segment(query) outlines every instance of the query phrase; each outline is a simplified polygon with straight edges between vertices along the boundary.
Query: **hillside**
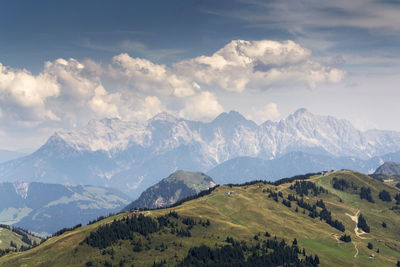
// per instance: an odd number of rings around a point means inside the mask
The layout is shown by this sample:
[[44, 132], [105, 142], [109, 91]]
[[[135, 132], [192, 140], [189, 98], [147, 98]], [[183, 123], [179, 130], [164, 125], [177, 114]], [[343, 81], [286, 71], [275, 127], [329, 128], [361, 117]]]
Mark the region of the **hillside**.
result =
[[[86, 127], [69, 132], [56, 132], [34, 153], [15, 160], [0, 164], [0, 181], [22, 181], [81, 185], [112, 186], [136, 198], [146, 189], [158, 182], [161, 177], [165, 177], [174, 171], [181, 169], [206, 172], [226, 161], [239, 157], [251, 157], [265, 160], [279, 158], [287, 153], [299, 151], [306, 153], [339, 157], [352, 157], [366, 159], [400, 151], [400, 132], [374, 130], [368, 131], [359, 131], [350, 122], [329, 116], [318, 116], [304, 109], [300, 109], [278, 122], [267, 121], [259, 125], [234, 111], [223, 113], [210, 122], [192, 121], [178, 118], [166, 113], [161, 113], [146, 121], [124, 121], [117, 119], [91, 120]], [[295, 166], [302, 174], [307, 169], [302, 167], [302, 162], [298, 162]], [[346, 161], [342, 161], [338, 168], [347, 168]], [[319, 164], [327, 166], [331, 165], [329, 161]], [[311, 169], [315, 166], [305, 166]], [[379, 165], [373, 165], [374, 169]]]
[[43, 240], [20, 228], [6, 225], [0, 225], [0, 256], [5, 253], [9, 251], [23, 250], [39, 244]]
[[212, 179], [212, 178], [202, 173], [196, 172], [177, 171], [153, 186], [144, 191], [137, 200], [134, 201], [124, 208], [124, 211], [129, 211], [135, 208], [146, 208], [151, 209], [169, 206], [184, 198], [186, 198], [197, 194], [202, 191], [206, 190], [215, 186], [216, 185]]
[[[155, 263], [162, 264], [156, 266], [192, 266], [186, 262], [195, 262], [201, 257], [217, 253], [234, 249], [243, 252], [248, 261], [258, 257], [272, 255], [278, 248], [259, 251], [266, 246], [270, 247], [275, 239], [279, 241], [283, 238], [290, 246], [296, 237], [295, 251], [305, 249], [305, 256], [301, 253], [291, 260], [311, 260], [317, 254], [321, 266], [394, 266], [400, 258], [400, 202], [400, 191], [368, 176], [356, 172], [344, 170], [314, 175], [302, 182], [297, 179], [308, 178], [300, 176], [293, 180], [281, 181], [275, 184], [256, 183], [238, 186], [220, 186], [201, 197], [191, 200], [172, 208], [132, 213], [122, 213], [49, 239], [41, 245], [26, 252], [10, 254], [0, 258], [0, 266], [53, 266], [62, 262], [63, 266], [103, 266], [109, 264], [124, 266], [151, 266]], [[115, 227], [123, 235], [112, 234]], [[111, 223], [126, 217], [132, 219]], [[147, 216], [154, 219], [143, 219], [139, 214]], [[146, 222], [147, 227], [136, 228]], [[256, 251], [261, 254], [252, 254], [251, 250]], [[364, 229], [370, 233], [364, 233], [359, 228]], [[203, 245], [208, 246], [210, 250], [206, 247], [194, 248]], [[372, 249], [367, 248], [368, 243], [372, 245]]]
[[5, 224], [18, 226], [38, 234], [46, 235], [51, 234], [64, 227], [71, 227], [78, 224], [85, 224], [99, 216], [105, 216], [119, 211], [129, 203], [130, 198], [117, 190], [107, 188], [92, 186], [72, 186], [56, 184], [39, 183], [35, 182], [31, 183], [0, 183], [0, 224]]

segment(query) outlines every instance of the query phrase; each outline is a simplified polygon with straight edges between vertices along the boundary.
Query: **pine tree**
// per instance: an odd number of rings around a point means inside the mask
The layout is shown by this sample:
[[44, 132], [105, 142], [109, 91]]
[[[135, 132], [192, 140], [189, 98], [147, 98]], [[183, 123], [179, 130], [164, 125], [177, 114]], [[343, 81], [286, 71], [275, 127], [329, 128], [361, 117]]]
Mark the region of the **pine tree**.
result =
[[358, 220], [357, 226], [362, 230], [367, 233], [371, 232], [370, 231], [370, 228], [367, 223], [365, 218], [364, 218], [362, 214], [360, 214]]

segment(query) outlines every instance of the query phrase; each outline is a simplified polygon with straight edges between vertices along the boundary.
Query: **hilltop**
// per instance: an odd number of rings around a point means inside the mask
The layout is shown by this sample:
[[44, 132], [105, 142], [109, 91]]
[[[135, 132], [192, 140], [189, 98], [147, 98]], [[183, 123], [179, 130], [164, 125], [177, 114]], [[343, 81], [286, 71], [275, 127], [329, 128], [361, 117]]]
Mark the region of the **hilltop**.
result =
[[180, 170], [173, 173], [156, 184], [152, 186], [143, 192], [138, 199], [134, 201], [124, 208], [124, 211], [129, 211], [133, 209], [146, 208], [151, 208], [151, 209], [169, 206], [184, 198], [190, 197], [215, 186], [216, 185], [211, 177], [199, 172], [189, 172]]
[[[400, 258], [400, 190], [363, 174], [347, 170], [294, 177], [274, 183], [256, 182], [239, 185], [228, 185], [220, 186], [201, 194], [202, 196], [182, 203], [176, 207], [131, 213], [122, 213], [64, 233], [49, 239], [39, 246], [28, 251], [10, 254], [0, 258], [0, 266], [20, 266], [26, 264], [30, 266], [53, 266], [62, 262], [63, 266], [102, 266], [107, 265], [132, 266], [190, 266], [183, 263], [194, 262], [202, 255], [216, 254], [234, 249], [238, 254], [242, 253], [248, 261], [255, 258], [251, 251], [258, 251], [259, 255], [271, 255], [281, 248], [292, 252], [293, 261], [303, 261], [304, 266], [316, 266], [316, 254], [321, 266], [394, 266]], [[265, 246], [273, 246], [275, 240], [287, 244], [262, 251]], [[148, 225], [140, 229], [131, 226], [132, 221], [137, 225]], [[370, 243], [371, 249], [366, 246]]]
[[383, 164], [377, 168], [375, 172], [371, 175], [375, 178], [382, 180], [394, 180], [400, 182], [400, 164], [392, 161], [388, 161]]

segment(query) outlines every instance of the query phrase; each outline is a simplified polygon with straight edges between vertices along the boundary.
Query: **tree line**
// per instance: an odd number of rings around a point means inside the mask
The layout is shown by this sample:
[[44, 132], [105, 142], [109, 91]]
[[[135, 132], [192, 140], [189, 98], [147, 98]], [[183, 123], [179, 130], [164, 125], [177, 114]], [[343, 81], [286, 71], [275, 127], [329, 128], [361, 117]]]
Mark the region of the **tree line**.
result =
[[305, 254], [305, 250], [301, 251], [297, 245], [297, 241], [292, 243], [292, 245], [287, 244], [284, 240], [270, 239], [264, 240], [259, 242], [255, 245], [250, 246], [243, 242], [238, 242], [229, 236], [226, 241], [231, 244], [226, 246], [212, 248], [205, 245], [194, 247], [189, 250], [188, 255], [177, 265], [181, 267], [238, 267], [243, 267], [264, 266], [268, 267], [277, 266], [295, 266], [299, 267], [312, 266], [318, 266], [320, 262], [318, 255], [310, 256]]

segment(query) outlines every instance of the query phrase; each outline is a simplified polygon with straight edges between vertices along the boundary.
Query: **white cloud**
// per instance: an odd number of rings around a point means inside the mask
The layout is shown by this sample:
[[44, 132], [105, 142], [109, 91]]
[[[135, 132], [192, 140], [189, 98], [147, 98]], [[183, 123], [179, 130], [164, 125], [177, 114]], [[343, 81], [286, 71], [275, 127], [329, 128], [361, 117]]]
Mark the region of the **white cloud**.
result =
[[180, 116], [186, 118], [194, 120], [203, 120], [207, 119], [212, 118], [221, 113], [224, 109], [219, 103], [214, 94], [208, 91], [205, 91], [190, 97], [186, 99], [184, 107], [179, 113]]
[[[0, 64], [0, 130], [7, 132], [29, 130], [30, 135], [43, 134], [40, 130], [45, 128], [47, 133], [53, 129], [66, 129], [83, 126], [91, 119], [98, 119], [106, 117], [116, 117], [126, 120], [145, 120], [163, 111], [169, 112], [188, 119], [201, 120], [209, 120], [225, 110], [216, 97], [233, 92], [241, 92], [256, 89], [260, 90], [275, 86], [283, 86], [304, 84], [314, 87], [321, 83], [341, 81], [344, 74], [341, 70], [330, 67], [323, 63], [314, 61], [309, 50], [292, 41], [281, 42], [269, 41], [248, 41], [239, 40], [231, 42], [210, 56], [202, 56], [178, 62], [171, 67], [155, 63], [143, 58], [135, 58], [125, 54], [116, 55], [109, 64], [101, 64], [91, 60], [59, 59], [45, 63], [43, 71], [36, 76], [25, 70], [14, 70]], [[277, 106], [272, 103], [261, 110], [254, 113], [259, 119], [273, 119], [280, 115]]]
[[3, 116], [12, 117], [12, 119], [24, 121], [36, 121], [46, 119], [55, 119], [56, 117], [53, 113], [45, 108], [45, 103], [47, 99], [58, 96], [60, 92], [59, 86], [55, 79], [46, 73], [42, 73], [36, 76], [25, 70], [14, 70], [5, 66], [0, 63], [0, 109]]
[[163, 105], [158, 97], [154, 96], [146, 96], [141, 102], [139, 106], [139, 108], [132, 112], [132, 117], [137, 119], [138, 118], [148, 119], [166, 110], [166, 109]]
[[121, 54], [114, 57], [112, 61], [116, 64], [113, 67], [113, 73], [115, 77], [124, 78], [129, 87], [144, 91], [154, 92], [165, 95], [172, 95], [178, 97], [186, 97], [194, 94], [198, 86], [188, 79], [179, 76], [163, 65], [153, 63], [148, 60], [140, 58], [133, 58], [126, 54]]
[[234, 40], [210, 56], [202, 56], [192, 59], [182, 61], [175, 64], [174, 67], [178, 73], [191, 78], [201, 85], [203, 84], [209, 87], [217, 87], [227, 91], [240, 92], [251, 89], [254, 90], [261, 90], [276, 87], [295, 85], [305, 85], [311, 87], [315, 87], [321, 83], [330, 82], [338, 82], [342, 80], [345, 73], [341, 70], [329, 67], [322, 64], [311, 59], [311, 52], [307, 49], [292, 41], [279, 42], [266, 40], [260, 41], [254, 41]]
[[248, 116], [249, 118], [250, 119], [258, 123], [262, 123], [268, 120], [270, 120], [274, 121], [280, 119], [281, 115], [279, 111], [278, 106], [276, 103], [269, 103], [264, 106], [265, 107], [259, 108], [253, 108]]
[[102, 117], [113, 118], [119, 118], [120, 116], [117, 104], [120, 100], [120, 93], [110, 94], [101, 86], [97, 86], [99, 87], [95, 88], [95, 93], [93, 97], [89, 100], [89, 105], [93, 112], [97, 113], [98, 115]]

